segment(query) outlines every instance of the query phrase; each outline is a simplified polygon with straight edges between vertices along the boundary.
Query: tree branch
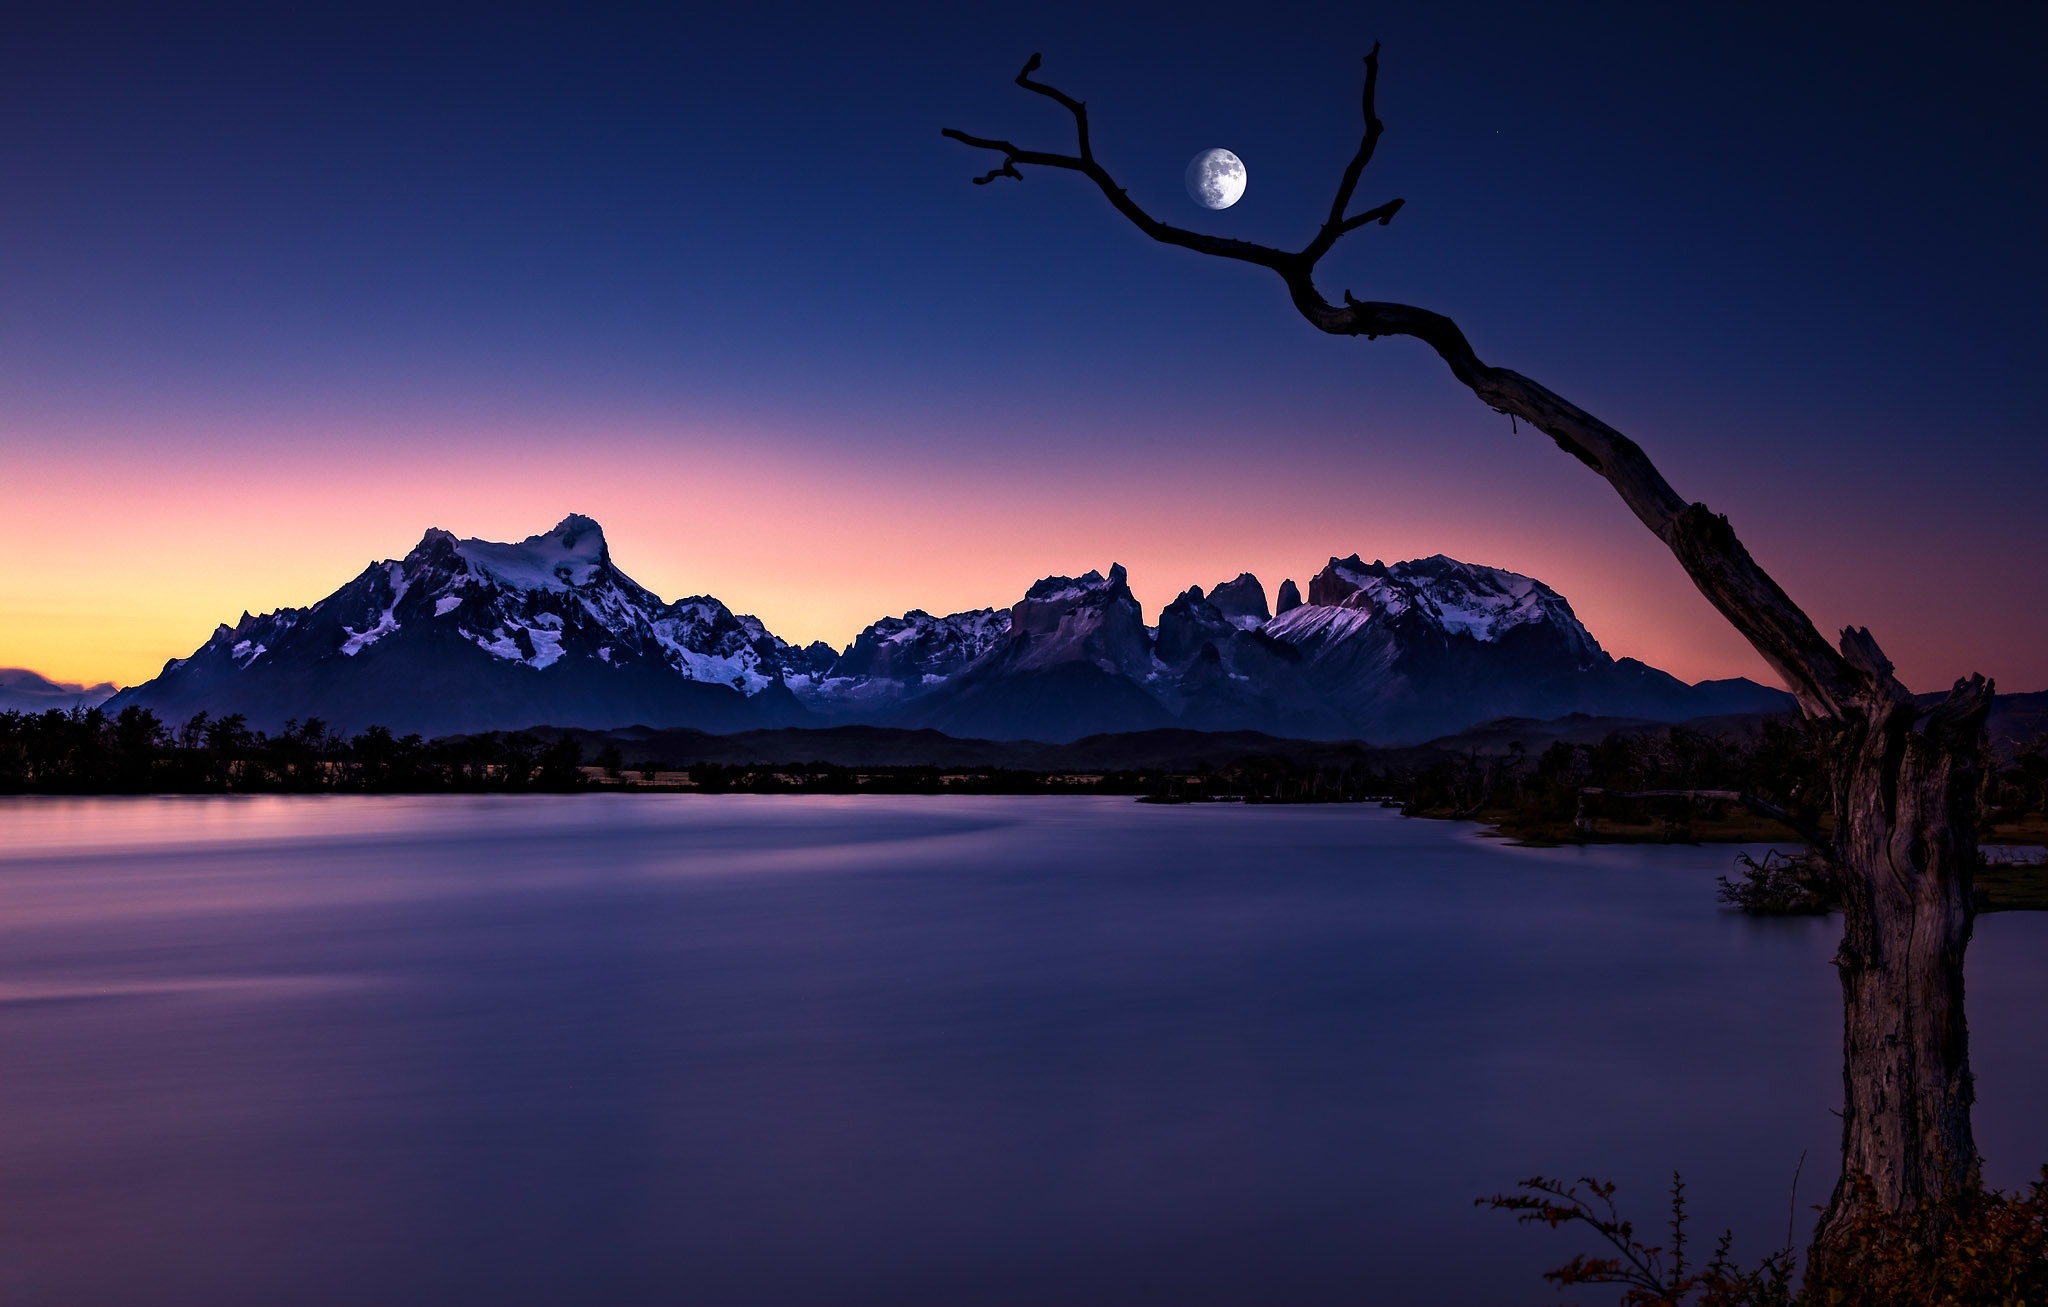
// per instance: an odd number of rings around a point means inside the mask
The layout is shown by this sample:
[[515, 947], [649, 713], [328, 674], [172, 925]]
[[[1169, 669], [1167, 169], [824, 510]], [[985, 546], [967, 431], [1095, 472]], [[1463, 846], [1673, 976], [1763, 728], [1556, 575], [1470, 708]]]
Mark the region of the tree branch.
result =
[[1300, 256], [1256, 243], [1191, 231], [1162, 222], [1140, 207], [1093, 157], [1085, 103], [1030, 77], [1041, 65], [1041, 56], [1034, 52], [1015, 80], [1019, 86], [1059, 102], [1074, 117], [1080, 154], [1066, 155], [1023, 150], [1010, 142], [976, 137], [953, 128], [942, 129], [942, 135], [976, 148], [1000, 151], [1005, 155], [1004, 165], [975, 180], [980, 184], [999, 176], [1021, 177], [1014, 169], [1019, 164], [1053, 167], [1080, 172], [1089, 177], [1118, 211], [1152, 239], [1209, 255], [1246, 262], [1280, 271], [1291, 269]]
[[1076, 121], [1078, 144], [1083, 160], [1092, 160], [1093, 156], [1089, 136], [1088, 123], [1085, 103], [1071, 97], [1048, 84], [1033, 80], [1031, 76], [1041, 65], [1040, 53], [1034, 52], [1015, 80], [1020, 87], [1052, 99], [1068, 109]]
[[1086, 161], [1077, 157], [1027, 150], [1007, 141], [977, 137], [952, 129], [942, 129], [942, 135], [978, 148], [1001, 152], [1006, 157], [1002, 165], [986, 174], [973, 179], [976, 185], [987, 183], [1000, 175], [1022, 181], [1022, 175], [1014, 166], [1019, 163], [1079, 171], [1086, 171]]
[[1405, 199], [1397, 198], [1365, 212], [1344, 220], [1337, 229], [1336, 233], [1340, 235], [1375, 222], [1382, 226], [1389, 225], [1394, 215], [1405, 205]]
[[1384, 129], [1376, 111], [1379, 45], [1365, 57], [1362, 139], [1339, 184], [1329, 215], [1312, 240], [1297, 253], [1186, 230], [1159, 221], [1137, 205], [1092, 156], [1085, 104], [1031, 77], [1042, 61], [1034, 53], [1016, 80], [1020, 86], [1063, 104], [1075, 119], [1081, 154], [1074, 156], [1025, 151], [1011, 143], [944, 129], [945, 137], [1004, 154], [1003, 165], [974, 180], [982, 184], [998, 176], [1019, 177], [1018, 164], [1080, 171], [1091, 179], [1119, 212], [1155, 241], [1270, 268], [1281, 277], [1297, 310], [1315, 328], [1332, 335], [1411, 337], [1433, 348], [1457, 380], [1491, 408], [1534, 426], [1609, 482], [1638, 519], [1665, 543], [1709, 602], [1739, 631], [1787, 684], [1810, 719], [1841, 719], [1857, 704], [1906, 704], [1908, 697], [1866, 631], [1844, 632], [1841, 652], [1829, 645], [1806, 615], [1750, 556], [1725, 518], [1680, 496], [1633, 440], [1521, 373], [1484, 364], [1456, 324], [1445, 315], [1398, 303], [1358, 300], [1345, 291], [1343, 305], [1331, 305], [1314, 284], [1314, 268], [1341, 236], [1364, 225], [1389, 222], [1404, 202], [1397, 199], [1349, 218], [1345, 213]]
[[1363, 135], [1359, 146], [1342, 176], [1327, 219], [1300, 256], [1311, 265], [1319, 261], [1343, 234], [1373, 221], [1386, 225], [1404, 202], [1398, 199], [1352, 219], [1346, 218], [1357, 184], [1374, 153], [1385, 126], [1376, 111], [1376, 93], [1379, 70], [1380, 44], [1376, 41], [1364, 59], [1366, 71], [1362, 93]]

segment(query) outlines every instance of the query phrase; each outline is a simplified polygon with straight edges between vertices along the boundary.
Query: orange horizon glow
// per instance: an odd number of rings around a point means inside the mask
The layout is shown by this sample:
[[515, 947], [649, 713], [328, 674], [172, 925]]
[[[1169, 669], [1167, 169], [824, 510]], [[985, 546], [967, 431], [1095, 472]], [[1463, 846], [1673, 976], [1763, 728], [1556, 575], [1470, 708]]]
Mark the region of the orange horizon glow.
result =
[[[13, 38], [0, 306], [0, 662], [73, 683], [142, 682], [244, 612], [310, 605], [434, 528], [518, 540], [578, 511], [603, 523], [621, 569], [664, 599], [709, 593], [792, 641], [844, 644], [882, 616], [1009, 605], [1038, 577], [1124, 564], [1149, 619], [1185, 587], [1254, 572], [1269, 592], [1349, 553], [1392, 561], [1440, 553], [1537, 577], [1564, 595], [1603, 648], [1690, 679], [1772, 675], [1602, 480], [1540, 433], [1488, 408], [1420, 339], [1335, 336], [1310, 325], [1267, 269], [1160, 247], [1072, 175], [975, 187], [981, 160], [937, 129], [1056, 131], [998, 51], [1059, 47], [1060, 78], [1098, 89], [1120, 181], [1157, 219], [1276, 248], [1301, 248], [1356, 144], [1357, 38], [1389, 41], [1388, 134], [1354, 200], [1408, 206], [1330, 249], [1316, 286], [1446, 313], [1485, 360], [1552, 387], [1643, 447], [1680, 496], [1716, 511], [1825, 635], [1865, 625], [1915, 690], [1981, 671], [2010, 691], [2048, 687], [2048, 606], [2039, 523], [2048, 452], [2028, 367], [2043, 333], [2041, 241], [2027, 121], [2000, 98], [2025, 68], [1975, 25], [1787, 25], [1784, 41], [1747, 42], [1688, 21], [1473, 24], [1414, 6], [1397, 32], [1300, 30], [1086, 10], [876, 24], [854, 10], [701, 23], [693, 13], [484, 23], [425, 15], [407, 26], [273, 5], [264, 17], [185, 15], [139, 25], [46, 5]], [[1229, 211], [1188, 207], [1182, 161], [1225, 140], [1258, 177]], [[1538, 46], [1589, 63], [1582, 78], [1518, 79]], [[1937, 47], [1921, 96], [1893, 94], [1892, 69]], [[1733, 113], [1712, 96], [1734, 68], [1746, 90]], [[817, 150], [821, 121], [860, 148]], [[1222, 58], [1240, 75], [1189, 79]]]
[[[1447, 486], [1437, 464], [1387, 454], [1417, 442], [1392, 439], [1304, 469], [1284, 458], [1252, 475], [1222, 459], [1159, 459], [1147, 438], [1053, 460], [1025, 444], [986, 443], [945, 460], [785, 432], [641, 422], [566, 434], [484, 421], [471, 428], [423, 423], [294, 432], [288, 441], [217, 430], [157, 433], [151, 442], [53, 426], [9, 454], [15, 562], [0, 580], [0, 666], [23, 666], [60, 681], [131, 685], [150, 678], [243, 612], [313, 604], [375, 562], [404, 555], [430, 526], [488, 539], [519, 540], [579, 511], [601, 522], [620, 569], [666, 600], [709, 593], [788, 640], [845, 646], [867, 623], [917, 607], [938, 613], [1012, 604], [1039, 577], [1124, 564], [1149, 621], [1183, 589], [1254, 572], [1273, 598], [1283, 577], [1302, 585], [1335, 553], [1393, 560], [1442, 553], [1539, 577], [1560, 591], [1610, 654], [1636, 657], [1689, 681], [1737, 675], [1777, 682], [1604, 487], [1542, 445], [1522, 440], [1483, 448], [1484, 474]], [[1758, 547], [1795, 594], [1827, 592], [1857, 571]], [[1908, 622], [1877, 632], [1919, 688], [1950, 675], [1940, 650], [1913, 646]]]

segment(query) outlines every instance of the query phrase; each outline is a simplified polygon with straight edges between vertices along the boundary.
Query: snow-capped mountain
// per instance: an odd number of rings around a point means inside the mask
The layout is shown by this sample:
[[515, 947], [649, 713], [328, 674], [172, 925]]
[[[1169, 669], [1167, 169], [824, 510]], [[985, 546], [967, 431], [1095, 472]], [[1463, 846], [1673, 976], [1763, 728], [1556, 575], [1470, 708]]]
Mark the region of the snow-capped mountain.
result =
[[[1296, 651], [1305, 694], [1326, 716], [1372, 738], [1423, 739], [1497, 716], [1550, 717], [1576, 711], [1682, 718], [1727, 710], [1709, 694], [1694, 695], [1683, 683], [1632, 662], [1613, 660], [1578, 619], [1565, 599], [1538, 580], [1502, 569], [1466, 563], [1442, 555], [1393, 564], [1363, 562], [1357, 554], [1331, 560], [1310, 582], [1307, 601], [1290, 607], [1259, 630]], [[1760, 704], [1773, 693], [1758, 688]]]
[[1263, 585], [1247, 573], [1208, 590], [1193, 586], [1168, 605], [1148, 631], [1122, 568], [1039, 581], [1012, 610], [1010, 636], [927, 691], [904, 700], [887, 720], [963, 734], [1064, 740], [1091, 733], [1169, 725], [1212, 730], [1256, 729], [1293, 737], [1420, 741], [1498, 716], [1552, 717], [1576, 711], [1676, 720], [1728, 712], [1777, 710], [1790, 704], [1787, 696], [1743, 680], [1690, 686], [1637, 662], [1608, 656], [1558, 593], [1531, 577], [1439, 556], [1390, 565], [1335, 556], [1311, 581], [1306, 603], [1291, 580], [1282, 585], [1278, 615], [1268, 616]]
[[929, 727], [960, 735], [1063, 741], [1094, 733], [1165, 726], [1260, 730], [1301, 737], [1420, 741], [1499, 716], [1553, 717], [1572, 711], [1666, 719], [1785, 707], [1787, 696], [1743, 680], [1690, 686], [1638, 662], [1610, 658], [1557, 592], [1528, 576], [1439, 556], [1394, 564], [1333, 557], [1302, 592], [1286, 580], [1270, 613], [1263, 583], [1249, 574], [1181, 594], [1149, 629], [1122, 567], [1043, 579], [1010, 606], [934, 616], [919, 609], [871, 624], [841, 653], [821, 643], [798, 648], [709, 595], [665, 602], [621, 573], [596, 522], [575, 515], [516, 544], [464, 539], [433, 529], [403, 558], [376, 563], [316, 605], [242, 617], [148, 683], [117, 694], [107, 706], [146, 705], [168, 719], [240, 712], [259, 730], [314, 716], [343, 731], [373, 724], [428, 735], [541, 725], [694, 727], [713, 731], [830, 721]]
[[[1412, 613], [1421, 626], [1439, 631], [1446, 637], [1464, 635], [1482, 644], [1497, 644], [1514, 632], [1538, 631], [1566, 657], [1587, 668], [1605, 656], [1563, 598], [1542, 582], [1506, 570], [1458, 562], [1441, 554], [1390, 566], [1378, 561], [1365, 565], [1356, 554], [1344, 559], [1334, 559], [1311, 581], [1308, 606], [1356, 613], [1358, 621], [1396, 621]], [[1289, 625], [1270, 632], [1284, 639], [1283, 631], [1303, 631], [1312, 618], [1303, 618], [1297, 609]]]
[[986, 608], [939, 617], [914, 609], [899, 617], [883, 618], [861, 631], [847, 650], [818, 674], [789, 674], [788, 683], [804, 700], [842, 713], [878, 713], [943, 682], [1009, 636], [1011, 616], [1009, 609]]
[[548, 532], [509, 544], [456, 537], [431, 529], [405, 558], [372, 564], [351, 583], [311, 607], [243, 617], [153, 680], [116, 696], [113, 709], [137, 702], [169, 716], [240, 711], [258, 728], [312, 715], [344, 730], [377, 723], [425, 735], [541, 724], [611, 726], [649, 720], [734, 729], [795, 722], [806, 715], [784, 684], [785, 675], [814, 675], [833, 655], [825, 646], [798, 649], [769, 634], [758, 621], [703, 595], [667, 604], [616, 568], [599, 525], [573, 514]]
[[1174, 724], [1174, 713], [1143, 684], [1153, 673], [1152, 641], [1122, 566], [1112, 565], [1107, 576], [1092, 570], [1079, 577], [1054, 576], [1037, 582], [1010, 610], [1007, 635], [959, 672], [898, 708], [894, 721], [966, 736], [1063, 740], [1101, 732], [1135, 730]]

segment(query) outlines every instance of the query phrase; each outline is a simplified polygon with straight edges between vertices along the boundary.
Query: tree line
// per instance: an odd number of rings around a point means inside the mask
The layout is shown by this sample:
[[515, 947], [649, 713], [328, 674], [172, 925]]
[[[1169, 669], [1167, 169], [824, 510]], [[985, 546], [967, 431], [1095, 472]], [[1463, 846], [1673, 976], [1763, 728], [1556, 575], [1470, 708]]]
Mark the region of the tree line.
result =
[[[1523, 836], [1575, 839], [1608, 822], [1660, 825], [1666, 839], [1691, 839], [1742, 809], [1740, 802], [1682, 797], [1697, 792], [1740, 792], [1816, 828], [1828, 820], [1825, 773], [1802, 724], [1788, 717], [1764, 719], [1754, 732], [1707, 732], [1682, 727], [1614, 734], [1596, 743], [1556, 742], [1535, 754], [1514, 743], [1501, 753], [1470, 752], [1424, 760], [1365, 752], [1340, 763], [1319, 763], [1266, 754], [1219, 765], [1106, 769], [1086, 774], [1044, 773], [1009, 767], [851, 766], [819, 761], [768, 765], [695, 763], [677, 767], [699, 791], [773, 793], [1115, 793], [1166, 803], [1226, 800], [1271, 803], [1398, 801], [1409, 815], [1489, 821]], [[97, 708], [0, 713], [0, 793], [566, 791], [590, 785], [589, 761], [608, 781], [649, 784], [668, 763], [624, 757], [613, 742], [588, 758], [575, 738], [504, 732], [429, 740], [373, 726], [350, 737], [315, 718], [289, 722], [277, 734], [251, 730], [243, 716], [199, 713], [173, 727], [148, 709], [132, 706], [112, 715]], [[1981, 804], [1986, 829], [2048, 813], [2048, 733], [2012, 750], [1987, 776]]]
[[[1615, 733], [1595, 743], [1557, 741], [1534, 755], [1515, 742], [1499, 754], [1466, 753], [1442, 758], [1391, 776], [1389, 783], [1410, 815], [1490, 821], [1520, 835], [1564, 839], [1581, 838], [1601, 822], [1661, 824], [1670, 839], [1689, 840], [1706, 824], [1775, 809], [1797, 827], [1820, 831], [1832, 825], [1832, 797], [1822, 760], [1803, 722], [1787, 717], [1763, 719], [1754, 732], [1709, 732], [1678, 726], [1649, 731]], [[1985, 832], [2048, 812], [2048, 733], [2018, 745], [1987, 767], [1978, 803]], [[1704, 793], [1743, 796], [1702, 799]]]
[[351, 737], [338, 733], [318, 718], [291, 721], [275, 734], [250, 729], [241, 713], [216, 717], [202, 711], [174, 727], [148, 709], [132, 705], [111, 716], [99, 708], [0, 713], [0, 793], [100, 793], [566, 791], [585, 787], [581, 748], [572, 738], [546, 742], [526, 733], [495, 733], [430, 741], [373, 726]]

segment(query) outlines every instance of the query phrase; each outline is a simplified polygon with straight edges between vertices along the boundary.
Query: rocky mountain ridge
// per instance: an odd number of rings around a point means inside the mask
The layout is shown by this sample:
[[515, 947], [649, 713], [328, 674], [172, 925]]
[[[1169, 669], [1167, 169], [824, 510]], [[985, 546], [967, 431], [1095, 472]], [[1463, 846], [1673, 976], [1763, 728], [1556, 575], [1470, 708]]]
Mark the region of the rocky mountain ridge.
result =
[[938, 616], [917, 610], [871, 623], [844, 650], [791, 644], [709, 595], [665, 602], [618, 570], [598, 523], [573, 514], [551, 530], [512, 544], [461, 538], [433, 529], [403, 558], [376, 563], [318, 604], [242, 618], [146, 683], [115, 695], [108, 707], [142, 704], [169, 718], [239, 712], [260, 729], [315, 715], [344, 731], [375, 723], [427, 735], [547, 724], [604, 729], [637, 724], [721, 731], [845, 723], [931, 728], [962, 736], [1060, 741], [1103, 732], [1153, 729], [1260, 730], [1312, 739], [1426, 740], [1501, 715], [1553, 716], [1576, 711], [1664, 720], [1783, 708], [1787, 696], [1747, 681], [1686, 684], [1636, 661], [1609, 657], [1556, 591], [1531, 577], [1439, 556], [1391, 564], [1333, 557], [1302, 592], [1288, 579], [1270, 609], [1263, 583], [1249, 573], [1177, 596], [1148, 627], [1122, 567], [1040, 580], [1012, 605]]

